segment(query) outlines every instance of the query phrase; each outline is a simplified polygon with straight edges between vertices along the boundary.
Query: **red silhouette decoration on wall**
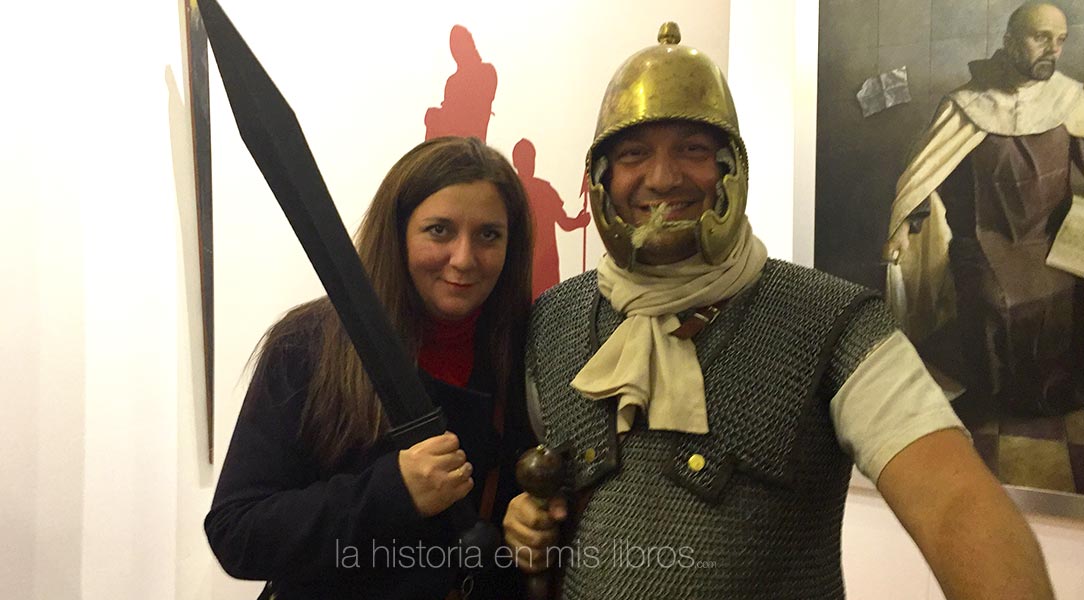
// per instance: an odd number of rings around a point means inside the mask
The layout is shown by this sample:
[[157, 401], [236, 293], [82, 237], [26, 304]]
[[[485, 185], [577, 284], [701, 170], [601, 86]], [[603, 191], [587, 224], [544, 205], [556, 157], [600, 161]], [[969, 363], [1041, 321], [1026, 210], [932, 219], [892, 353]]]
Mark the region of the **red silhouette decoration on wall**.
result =
[[457, 70], [447, 79], [442, 106], [429, 108], [425, 116], [426, 140], [444, 136], [476, 137], [485, 142], [497, 83], [497, 74], [492, 64], [484, 63], [475, 45], [472, 34], [463, 26], [457, 24], [451, 28], [449, 45], [452, 56], [457, 64]]
[[[492, 64], [483, 62], [470, 31], [462, 25], [454, 25], [450, 30], [449, 43], [452, 56], [457, 64], [457, 69], [446, 81], [444, 97], [440, 107], [430, 107], [425, 114], [426, 140], [444, 136], [476, 137], [485, 142], [497, 85], [497, 73]], [[567, 217], [563, 201], [549, 182], [534, 176], [536, 149], [531, 141], [523, 138], [515, 146], [512, 153], [513, 163], [528, 196], [535, 230], [532, 289], [533, 299], [560, 281], [560, 268], [555, 227], [559, 226], [566, 231], [584, 229], [582, 272], [586, 267], [586, 230], [591, 218], [586, 209], [586, 178], [581, 194], [585, 199], [583, 208], [576, 217]]]
[[548, 181], [534, 176], [536, 151], [532, 142], [527, 139], [521, 139], [515, 146], [512, 153], [513, 163], [528, 196], [534, 221], [535, 240], [533, 264], [532, 293], [535, 299], [541, 292], [560, 282], [559, 257], [557, 247], [555, 226], [559, 226], [566, 231], [586, 228], [591, 220], [585, 206], [576, 217], [571, 218], [566, 215], [563, 202], [557, 192]]

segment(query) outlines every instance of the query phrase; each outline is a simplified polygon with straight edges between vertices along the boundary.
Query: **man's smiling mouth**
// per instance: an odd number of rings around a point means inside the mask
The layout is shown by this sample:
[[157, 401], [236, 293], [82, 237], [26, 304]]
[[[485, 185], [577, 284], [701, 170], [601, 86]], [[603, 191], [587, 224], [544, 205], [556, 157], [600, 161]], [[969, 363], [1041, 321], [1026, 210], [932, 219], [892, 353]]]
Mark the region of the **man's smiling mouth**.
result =
[[638, 211], [647, 214], [652, 214], [659, 211], [665, 214], [683, 211], [696, 205], [697, 201], [686, 201], [682, 202], [668, 201], [653, 201], [639, 204], [634, 207]]

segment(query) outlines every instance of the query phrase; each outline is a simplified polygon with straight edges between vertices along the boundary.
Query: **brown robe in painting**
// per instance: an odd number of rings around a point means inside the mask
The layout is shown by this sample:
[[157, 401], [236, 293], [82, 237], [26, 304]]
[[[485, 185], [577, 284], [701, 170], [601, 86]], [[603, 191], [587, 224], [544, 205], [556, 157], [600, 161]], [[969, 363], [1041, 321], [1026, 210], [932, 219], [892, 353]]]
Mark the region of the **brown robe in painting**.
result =
[[957, 319], [961, 329], [968, 387], [996, 398], [1002, 407], [1016, 413], [1036, 415], [1062, 414], [1084, 404], [1084, 285], [1079, 278], [1044, 264], [1057, 230], [1071, 205], [1070, 174], [1071, 163], [1084, 170], [1084, 139], [1071, 137], [1063, 125], [1040, 134], [1020, 136], [989, 135], [958, 165], [939, 188], [952, 236], [949, 248], [949, 262], [956, 290]]

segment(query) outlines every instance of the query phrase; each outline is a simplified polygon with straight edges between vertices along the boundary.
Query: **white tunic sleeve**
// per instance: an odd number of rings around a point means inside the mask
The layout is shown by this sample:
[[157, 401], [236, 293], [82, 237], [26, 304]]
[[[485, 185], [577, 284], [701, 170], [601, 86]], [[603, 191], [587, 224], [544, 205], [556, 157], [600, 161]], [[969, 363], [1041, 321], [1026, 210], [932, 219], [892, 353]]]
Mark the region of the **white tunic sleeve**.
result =
[[875, 483], [885, 465], [901, 450], [922, 436], [947, 428], [964, 428], [941, 389], [928, 372], [915, 349], [903, 333], [897, 330], [871, 352], [846, 380], [830, 403], [830, 411], [839, 444], [854, 460], [860, 472]]

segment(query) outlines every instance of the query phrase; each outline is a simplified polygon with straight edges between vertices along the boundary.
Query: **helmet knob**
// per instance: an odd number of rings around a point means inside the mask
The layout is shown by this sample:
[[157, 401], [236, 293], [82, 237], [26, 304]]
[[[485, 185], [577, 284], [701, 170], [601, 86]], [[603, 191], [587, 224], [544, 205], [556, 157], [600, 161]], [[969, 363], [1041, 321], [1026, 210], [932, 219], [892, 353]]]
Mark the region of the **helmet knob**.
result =
[[680, 43], [681, 39], [681, 35], [679, 27], [676, 22], [667, 22], [661, 25], [658, 36], [658, 40], [660, 44], [666, 44], [675, 45]]

